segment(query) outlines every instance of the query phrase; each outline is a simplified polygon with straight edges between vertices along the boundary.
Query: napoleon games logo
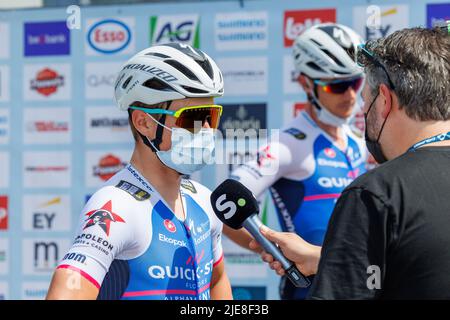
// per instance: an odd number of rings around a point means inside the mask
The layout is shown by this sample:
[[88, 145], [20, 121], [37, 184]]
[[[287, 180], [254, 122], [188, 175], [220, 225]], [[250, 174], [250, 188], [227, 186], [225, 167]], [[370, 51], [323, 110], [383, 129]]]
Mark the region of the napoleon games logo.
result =
[[130, 28], [124, 22], [113, 19], [106, 19], [94, 23], [90, 28], [87, 35], [87, 40], [90, 47], [95, 51], [104, 54], [114, 54], [123, 51], [130, 43], [132, 39], [132, 34]]
[[118, 157], [112, 154], [108, 154], [101, 158], [98, 165], [93, 167], [93, 175], [100, 178], [101, 180], [106, 181], [108, 180], [125, 167], [126, 163], [124, 162]]
[[284, 14], [284, 47], [291, 47], [296, 37], [302, 33], [307, 29], [317, 24], [328, 22], [336, 22], [336, 9], [305, 10], [286, 11]]
[[104, 204], [100, 209], [93, 210], [87, 213], [86, 212], [87, 219], [85, 220], [86, 224], [83, 229], [84, 230], [91, 227], [96, 225], [100, 227], [104, 231], [107, 236], [109, 236], [110, 226], [111, 222], [120, 222], [125, 223], [125, 221], [118, 215], [112, 211], [112, 201], [110, 200]]
[[59, 75], [58, 72], [53, 70], [49, 68], [45, 68], [37, 73], [36, 78], [31, 80], [30, 87], [33, 91], [34, 90], [40, 94], [47, 97], [57, 92], [58, 88], [64, 86], [64, 76]]
[[176, 227], [174, 223], [170, 220], [169, 219], [165, 219], [164, 221], [164, 225], [167, 230], [172, 233], [175, 233], [176, 231]]
[[169, 43], [170, 42], [179, 42], [191, 45], [196, 48], [200, 47], [199, 38], [199, 15], [194, 14], [192, 15], [180, 15], [158, 16], [154, 16], [150, 18], [150, 45]]
[[270, 145], [268, 145], [258, 152], [257, 157], [257, 163], [259, 167], [262, 167], [267, 165], [266, 161], [267, 162], [268, 160], [268, 162], [276, 160], [276, 157], [272, 154], [270, 149]]

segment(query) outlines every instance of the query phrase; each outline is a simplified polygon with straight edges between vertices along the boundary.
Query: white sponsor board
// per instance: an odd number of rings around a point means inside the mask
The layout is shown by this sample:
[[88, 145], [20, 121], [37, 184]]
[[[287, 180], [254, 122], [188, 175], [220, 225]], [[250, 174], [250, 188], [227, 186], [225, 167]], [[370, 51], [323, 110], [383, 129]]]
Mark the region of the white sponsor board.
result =
[[0, 144], [7, 144], [9, 143], [10, 131], [10, 113], [9, 109], [2, 109], [4, 108], [0, 109]]
[[357, 6], [353, 8], [353, 26], [354, 30], [367, 40], [373, 40], [381, 37], [385, 37], [398, 30], [409, 27], [409, 5], [399, 5], [393, 4], [391, 5], [384, 5], [380, 6], [376, 5], [366, 6]]
[[115, 174], [125, 167], [131, 157], [132, 151], [130, 150], [110, 150], [106, 151], [86, 151], [85, 177], [86, 187], [99, 187], [108, 180]]
[[130, 128], [128, 121], [128, 113], [120, 110], [116, 107], [112, 106], [106, 107], [87, 107], [85, 113], [85, 123], [86, 143], [128, 143], [132, 144], [134, 140]]
[[215, 45], [217, 50], [245, 50], [266, 49], [268, 46], [268, 14], [264, 11], [257, 12], [242, 12], [220, 13], [216, 14], [215, 19]]
[[25, 188], [69, 188], [71, 185], [71, 153], [67, 151], [41, 152], [28, 151], [23, 153], [23, 183]]
[[70, 248], [71, 241], [67, 239], [49, 238], [35, 238], [31, 239], [24, 239], [22, 243], [22, 261], [23, 273], [26, 275], [46, 275], [50, 276], [54, 271], [56, 267]]
[[22, 284], [22, 290], [21, 299], [24, 300], [44, 300], [47, 294], [49, 286], [49, 282], [25, 282], [23, 283]]
[[218, 65], [222, 72], [224, 78], [225, 88], [227, 96], [236, 95], [266, 95], [268, 91], [268, 62], [267, 57], [259, 57], [254, 57], [222, 58], [217, 60]]
[[6, 102], [10, 100], [10, 71], [9, 66], [4, 65], [0, 65], [0, 102]]
[[67, 195], [59, 195], [41, 194], [39, 195], [25, 195], [23, 198], [23, 207], [22, 222], [24, 231], [40, 231], [44, 232], [53, 231], [71, 231], [71, 210], [70, 197]]
[[117, 75], [120, 71], [123, 64], [122, 62], [98, 62], [96, 63], [87, 63], [85, 66], [85, 91], [86, 99], [101, 99], [113, 101], [114, 93], [114, 83]]
[[7, 239], [0, 239], [0, 275], [7, 275], [9, 272], [10, 255], [9, 244], [9, 240]]
[[8, 59], [10, 56], [10, 25], [7, 23], [0, 23], [0, 59]]
[[24, 65], [23, 80], [23, 95], [25, 101], [52, 101], [71, 100], [71, 64], [60, 63], [58, 64], [48, 63], [50, 64], [28, 64]]
[[66, 144], [71, 142], [71, 131], [72, 127], [71, 118], [71, 109], [66, 107], [62, 108], [26, 108], [24, 111], [23, 125], [24, 139], [24, 144]]
[[85, 53], [88, 55], [113, 55], [118, 54], [122, 55], [135, 53], [135, 19], [131, 17], [126, 17], [122, 18], [101, 18], [87, 19], [85, 23], [86, 29], [86, 37]]
[[10, 161], [10, 157], [9, 153], [5, 152], [0, 152], [0, 188], [8, 188], [9, 186], [9, 170], [10, 166], [9, 161]]

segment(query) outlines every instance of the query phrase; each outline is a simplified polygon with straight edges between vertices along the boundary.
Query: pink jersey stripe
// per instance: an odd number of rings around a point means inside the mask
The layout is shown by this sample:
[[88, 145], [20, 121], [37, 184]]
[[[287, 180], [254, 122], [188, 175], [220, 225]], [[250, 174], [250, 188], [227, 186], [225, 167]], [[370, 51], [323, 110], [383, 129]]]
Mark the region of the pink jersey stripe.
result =
[[217, 266], [223, 259], [224, 258], [224, 254], [222, 253], [221, 257], [213, 264], [213, 268]]
[[339, 193], [335, 194], [326, 194], [316, 195], [306, 196], [304, 197], [304, 201], [312, 201], [317, 200], [330, 199], [334, 199], [339, 198], [341, 194]]
[[158, 295], [177, 294], [196, 295], [197, 293], [196, 291], [192, 290], [147, 290], [143, 291], [139, 291], [125, 292], [122, 297], [132, 297], [147, 296]]
[[69, 265], [61, 265], [56, 268], [58, 269], [69, 269], [75, 271], [79, 273], [90, 282], [99, 289], [100, 289], [100, 286], [98, 282], [92, 277], [88, 274], [82, 270], [73, 266]]

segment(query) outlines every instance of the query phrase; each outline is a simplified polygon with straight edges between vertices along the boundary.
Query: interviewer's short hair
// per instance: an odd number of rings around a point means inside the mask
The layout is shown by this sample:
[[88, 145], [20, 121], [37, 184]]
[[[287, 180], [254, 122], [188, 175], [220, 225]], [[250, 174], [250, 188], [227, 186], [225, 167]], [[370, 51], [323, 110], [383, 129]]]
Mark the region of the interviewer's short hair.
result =
[[[395, 87], [394, 91], [399, 101], [400, 107], [405, 109], [406, 114], [411, 118], [420, 121], [441, 121], [450, 120], [450, 36], [443, 32], [438, 28], [433, 29], [417, 28], [411, 28], [397, 31], [385, 38], [369, 41], [366, 45], [366, 49], [373, 53], [374, 57], [385, 67]], [[379, 89], [379, 85], [383, 83], [390, 86], [385, 72], [370, 59], [362, 56], [361, 61], [365, 68], [366, 76], [372, 95], [375, 96]]]

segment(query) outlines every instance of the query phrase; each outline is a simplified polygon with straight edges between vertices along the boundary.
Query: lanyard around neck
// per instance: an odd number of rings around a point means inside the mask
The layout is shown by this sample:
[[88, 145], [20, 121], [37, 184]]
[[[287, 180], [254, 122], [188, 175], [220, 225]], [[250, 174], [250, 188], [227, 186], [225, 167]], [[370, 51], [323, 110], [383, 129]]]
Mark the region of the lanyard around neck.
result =
[[408, 149], [408, 152], [412, 151], [416, 151], [419, 148], [425, 145], [437, 142], [443, 141], [450, 140], [450, 130], [449, 132], [441, 134], [436, 135], [432, 137], [428, 138], [418, 142]]

